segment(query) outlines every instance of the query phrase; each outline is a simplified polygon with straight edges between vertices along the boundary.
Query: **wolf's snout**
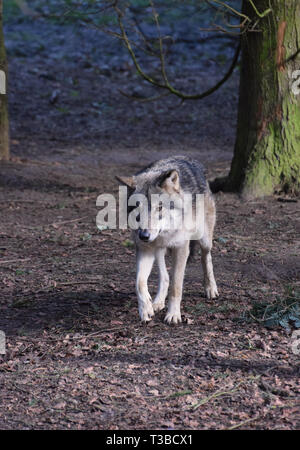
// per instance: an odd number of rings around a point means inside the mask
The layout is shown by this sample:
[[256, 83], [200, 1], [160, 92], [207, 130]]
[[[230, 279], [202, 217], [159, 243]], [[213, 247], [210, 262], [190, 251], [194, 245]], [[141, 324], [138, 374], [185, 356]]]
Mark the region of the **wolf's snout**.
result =
[[138, 235], [141, 240], [147, 242], [145, 241], [149, 241], [150, 237], [150, 234], [148, 230], [144, 229], [145, 230], [139, 229]]

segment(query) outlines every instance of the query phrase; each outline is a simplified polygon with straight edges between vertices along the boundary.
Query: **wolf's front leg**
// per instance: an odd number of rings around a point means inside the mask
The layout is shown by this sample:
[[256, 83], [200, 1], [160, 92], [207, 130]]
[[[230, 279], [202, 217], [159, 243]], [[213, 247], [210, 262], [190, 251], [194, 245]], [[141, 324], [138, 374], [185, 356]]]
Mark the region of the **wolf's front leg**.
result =
[[141, 320], [145, 322], [150, 321], [154, 313], [150, 295], [148, 290], [148, 286], [147, 284], [149, 275], [150, 275], [155, 257], [155, 252], [151, 249], [143, 250], [145, 249], [137, 248], [137, 267], [136, 286], [136, 290], [138, 299], [138, 303], [139, 313]]
[[170, 296], [168, 306], [168, 311], [165, 317], [165, 321], [169, 323], [177, 323], [181, 322], [181, 316], [180, 307], [182, 296], [182, 292], [184, 276], [185, 268], [189, 253], [189, 241], [187, 241], [184, 246], [173, 249], [172, 254], [173, 263], [172, 276], [172, 280]]
[[161, 311], [165, 306], [165, 300], [167, 296], [169, 284], [169, 277], [168, 272], [166, 267], [165, 258], [166, 248], [160, 248], [156, 250], [156, 260], [158, 265], [159, 275], [159, 286], [157, 294], [153, 302], [153, 308], [155, 312]]

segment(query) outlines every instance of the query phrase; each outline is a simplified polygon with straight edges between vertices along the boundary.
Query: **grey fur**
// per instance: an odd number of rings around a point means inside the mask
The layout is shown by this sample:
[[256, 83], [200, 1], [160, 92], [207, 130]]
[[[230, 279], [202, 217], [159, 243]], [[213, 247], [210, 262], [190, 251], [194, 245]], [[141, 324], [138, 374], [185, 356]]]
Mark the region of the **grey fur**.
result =
[[[136, 173], [135, 178], [137, 182], [137, 187], [143, 185], [144, 193], [148, 186], [157, 183], [170, 171], [175, 170], [179, 173], [180, 184], [183, 190], [194, 194], [199, 193], [203, 193], [209, 190], [205, 175], [205, 170], [203, 165], [197, 161], [188, 157], [179, 155], [173, 157], [153, 162], [148, 166]], [[145, 177], [147, 180], [145, 183]]]

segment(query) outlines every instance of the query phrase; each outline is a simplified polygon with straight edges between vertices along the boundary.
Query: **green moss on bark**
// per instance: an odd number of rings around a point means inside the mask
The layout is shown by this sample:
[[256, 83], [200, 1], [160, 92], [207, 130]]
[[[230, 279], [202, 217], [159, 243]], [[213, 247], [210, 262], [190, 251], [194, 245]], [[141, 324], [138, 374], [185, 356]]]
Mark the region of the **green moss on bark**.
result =
[[[227, 183], [227, 189], [238, 190], [248, 197], [258, 197], [271, 194], [278, 190], [299, 192], [300, 188], [300, 95], [296, 95], [292, 92], [291, 85], [293, 81], [292, 75], [295, 71], [300, 69], [300, 2], [293, 0], [286, 2], [282, 0], [261, 0], [260, 5], [261, 9], [272, 6], [272, 12], [259, 23], [261, 32], [243, 37], [242, 46], [242, 59], [237, 137], [231, 169]], [[249, 2], [244, 1], [243, 8], [244, 13], [254, 18], [253, 11], [249, 6]]]

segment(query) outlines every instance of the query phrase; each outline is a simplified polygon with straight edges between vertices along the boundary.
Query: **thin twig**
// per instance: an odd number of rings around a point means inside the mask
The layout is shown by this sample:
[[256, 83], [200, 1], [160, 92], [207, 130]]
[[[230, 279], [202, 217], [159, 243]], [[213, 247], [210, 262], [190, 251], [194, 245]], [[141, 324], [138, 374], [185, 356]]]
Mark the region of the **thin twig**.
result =
[[206, 397], [199, 402], [191, 406], [192, 409], [195, 410], [199, 408], [201, 406], [216, 398], [223, 396], [230, 395], [234, 393], [238, 390], [240, 386], [244, 384], [248, 381], [252, 381], [257, 380], [262, 377], [260, 376], [262, 375], [258, 375], [256, 376], [252, 376], [245, 380], [240, 381], [236, 386], [231, 389], [227, 391], [218, 391], [211, 395]]
[[16, 262], [24, 262], [30, 260], [30, 258], [27, 258], [23, 259], [16, 259], [1, 261], [0, 259], [0, 264], [8, 264]]
[[223, 396], [230, 395], [236, 392], [241, 384], [243, 384], [243, 381], [239, 383], [238, 382], [237, 386], [227, 391], [218, 391], [215, 393], [211, 395], [206, 397], [199, 402], [193, 405], [192, 404], [192, 409], [195, 410], [199, 408], [201, 406], [207, 403], [213, 399]]
[[263, 13], [261, 13], [259, 12], [256, 7], [252, 0], [249, 0], [250, 3], [254, 10], [256, 14], [259, 18], [263, 18], [268, 14], [273, 11], [272, 10], [271, 8], [266, 9]]
[[124, 42], [127, 49], [140, 76], [150, 83], [158, 87], [162, 88], [166, 88], [166, 86], [165, 85], [160, 83], [152, 78], [142, 70], [142, 69], [136, 58], [136, 56], [133, 50], [132, 46], [128, 37], [124, 26], [122, 20], [123, 13], [122, 12], [118, 7], [116, 4], [115, 9], [118, 19], [118, 24], [120, 29], [123, 42]]
[[55, 222], [51, 224], [50, 225], [50, 226], [54, 226], [54, 227], [62, 225], [69, 223], [80, 221], [90, 216], [83, 216], [83, 217], [75, 219], [58, 222]]
[[166, 85], [171, 91], [171, 87], [167, 77], [165, 65], [164, 51], [163, 48], [163, 42], [161, 34], [159, 21], [157, 12], [155, 9], [154, 4], [152, 0], [148, 0], [152, 8], [152, 12], [155, 22], [157, 30], [158, 35], [159, 47], [159, 52], [161, 65], [161, 69], [162, 77]]
[[205, 1], [209, 4], [212, 2], [216, 3], [232, 12], [234, 16], [238, 16], [242, 17], [248, 21], [250, 22], [251, 20], [248, 16], [234, 9], [234, 8], [227, 4], [219, 0], [207, 0]]
[[102, 281], [100, 279], [98, 280], [94, 280], [88, 281], [90, 280], [81, 281], [63, 282], [58, 282], [56, 286], [56, 287], [65, 286], [77, 285], [84, 284], [98, 284]]
[[248, 420], [245, 420], [234, 425], [228, 428], [228, 430], [232, 430], [240, 427], [250, 422], [257, 420], [259, 417], [260, 416], [255, 416], [257, 417], [246, 419]]

